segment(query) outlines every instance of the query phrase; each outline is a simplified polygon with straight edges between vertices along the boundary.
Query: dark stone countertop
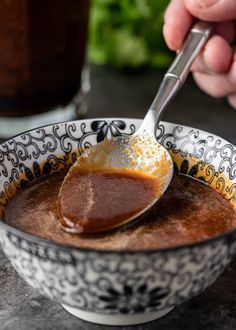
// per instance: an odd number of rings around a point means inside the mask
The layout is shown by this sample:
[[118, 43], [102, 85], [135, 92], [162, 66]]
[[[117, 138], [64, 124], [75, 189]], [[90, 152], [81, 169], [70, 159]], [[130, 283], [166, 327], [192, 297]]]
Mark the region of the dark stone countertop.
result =
[[[58, 304], [40, 295], [30, 287], [19, 277], [0, 250], [0, 330], [67, 329], [101, 330], [111, 329], [111, 327], [91, 324], [78, 319], [70, 315]], [[163, 318], [153, 322], [142, 325], [116, 328], [126, 330], [130, 329], [145, 330], [160, 329], [164, 330], [181, 329], [227, 330], [236, 329], [236, 258], [218, 280], [202, 294], [177, 307]], [[153, 98], [160, 80], [161, 75], [154, 72], [146, 72], [123, 74], [104, 68], [93, 68], [91, 72], [91, 79], [92, 87], [88, 117], [133, 117], [142, 118]], [[224, 100], [217, 100], [203, 94], [194, 84], [190, 77], [174, 101], [169, 107], [165, 114], [164, 119], [210, 131], [236, 143], [235, 125], [236, 121], [236, 111], [229, 107]]]

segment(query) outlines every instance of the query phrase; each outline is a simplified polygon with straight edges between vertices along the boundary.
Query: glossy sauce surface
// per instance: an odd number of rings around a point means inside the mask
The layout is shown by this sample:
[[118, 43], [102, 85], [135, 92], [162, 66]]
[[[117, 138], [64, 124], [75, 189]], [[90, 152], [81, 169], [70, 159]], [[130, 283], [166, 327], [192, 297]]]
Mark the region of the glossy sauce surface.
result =
[[96, 234], [70, 234], [63, 231], [58, 220], [56, 209], [56, 203], [59, 190], [64, 177], [65, 173], [61, 172], [35, 182], [28, 188], [20, 190], [10, 201], [6, 208], [4, 221], [10, 225], [21, 230], [54, 242], [80, 247], [99, 249], [120, 250], [137, 250], [163, 248], [197, 241], [208, 238], [232, 229], [236, 227], [236, 213], [234, 208], [219, 194], [203, 184], [185, 176], [175, 175], [171, 184], [156, 206], [152, 208], [151, 212], [142, 217], [140, 221], [128, 227], [124, 227], [111, 232]]
[[115, 169], [105, 171], [105, 170], [86, 172], [81, 173], [75, 170], [64, 183], [60, 192], [58, 202], [58, 214], [62, 225], [65, 230], [76, 233], [87, 232], [85, 233], [100, 232], [115, 228], [127, 222], [131, 218], [139, 213], [151, 204], [158, 193], [158, 187], [156, 178], [141, 172], [132, 170]]

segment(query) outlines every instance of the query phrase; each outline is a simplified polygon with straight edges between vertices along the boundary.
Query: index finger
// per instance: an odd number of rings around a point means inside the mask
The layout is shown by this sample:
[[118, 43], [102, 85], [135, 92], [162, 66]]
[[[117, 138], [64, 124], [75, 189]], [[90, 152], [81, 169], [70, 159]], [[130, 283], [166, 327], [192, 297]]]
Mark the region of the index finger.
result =
[[234, 0], [197, 0], [199, 1], [193, 0], [182, 0], [182, 1], [185, 5], [188, 11], [194, 16], [200, 19], [215, 22], [220, 22], [235, 19], [236, 17], [236, 1]]
[[184, 5], [184, 0], [172, 0], [168, 6], [165, 12], [164, 17], [164, 21], [163, 34], [166, 42], [168, 46], [171, 50], [176, 50], [180, 49], [185, 37], [193, 22], [193, 16], [189, 13]]

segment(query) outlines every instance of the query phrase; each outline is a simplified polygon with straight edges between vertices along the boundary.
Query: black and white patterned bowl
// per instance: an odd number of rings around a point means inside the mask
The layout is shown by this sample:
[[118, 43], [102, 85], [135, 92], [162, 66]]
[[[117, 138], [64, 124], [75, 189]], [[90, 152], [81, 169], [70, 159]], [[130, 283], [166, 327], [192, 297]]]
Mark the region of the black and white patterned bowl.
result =
[[[29, 235], [0, 222], [0, 239], [3, 250], [17, 271], [30, 285], [41, 293], [59, 302], [71, 313], [83, 319], [96, 323], [117, 325], [142, 323], [163, 316], [177, 305], [200, 293], [220, 275], [236, 251], [236, 230], [202, 242], [173, 248], [151, 251], [123, 252], [101, 251], [75, 248], [57, 244]], [[36, 129], [15, 137], [0, 145], [0, 211], [2, 215], [8, 200], [18, 187], [43, 175], [68, 167], [82, 150], [108, 137], [124, 134], [132, 134], [140, 124], [140, 119], [99, 119], [78, 121], [58, 124]], [[229, 199], [232, 204], [236, 204], [236, 150], [233, 145], [217, 136], [196, 129], [162, 122], [156, 132], [158, 140], [171, 151], [176, 166], [180, 172], [203, 180]]]

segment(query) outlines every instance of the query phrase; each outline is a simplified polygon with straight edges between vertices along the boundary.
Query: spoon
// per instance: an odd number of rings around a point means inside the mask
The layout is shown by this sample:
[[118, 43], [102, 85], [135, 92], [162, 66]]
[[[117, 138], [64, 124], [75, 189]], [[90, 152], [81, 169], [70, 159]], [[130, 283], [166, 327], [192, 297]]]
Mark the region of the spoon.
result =
[[[65, 231], [73, 233], [87, 233], [105, 231], [124, 225], [135, 219], [156, 203], [166, 190], [173, 176], [173, 164], [170, 154], [162, 145], [158, 143], [155, 137], [156, 128], [162, 114], [167, 105], [183, 84], [189, 72], [192, 63], [203, 47], [211, 34], [212, 27], [210, 23], [199, 21], [191, 29], [182, 48], [166, 73], [153, 102], [138, 130], [132, 135], [115, 137], [104, 141], [88, 149], [80, 156], [64, 178], [58, 197], [57, 210], [62, 227]], [[140, 189], [146, 178], [148, 182], [141, 192]]]

